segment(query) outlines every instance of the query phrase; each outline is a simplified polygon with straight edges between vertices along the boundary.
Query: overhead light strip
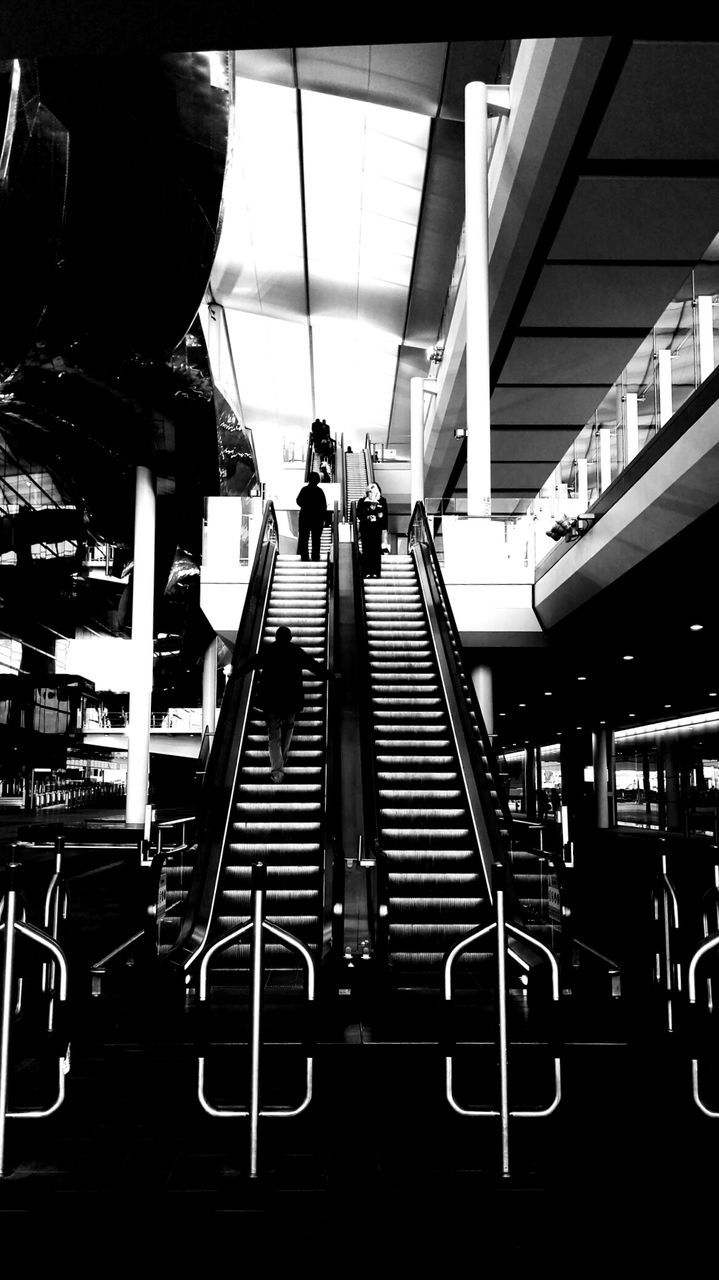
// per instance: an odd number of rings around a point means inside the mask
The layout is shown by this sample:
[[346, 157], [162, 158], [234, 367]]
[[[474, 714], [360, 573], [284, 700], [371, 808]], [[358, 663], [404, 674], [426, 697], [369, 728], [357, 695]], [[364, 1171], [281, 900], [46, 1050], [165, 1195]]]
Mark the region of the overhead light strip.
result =
[[616, 741], [657, 735], [693, 727], [705, 727], [719, 724], [719, 712], [710, 712], [712, 713], [699, 714], [616, 731], [614, 736]]

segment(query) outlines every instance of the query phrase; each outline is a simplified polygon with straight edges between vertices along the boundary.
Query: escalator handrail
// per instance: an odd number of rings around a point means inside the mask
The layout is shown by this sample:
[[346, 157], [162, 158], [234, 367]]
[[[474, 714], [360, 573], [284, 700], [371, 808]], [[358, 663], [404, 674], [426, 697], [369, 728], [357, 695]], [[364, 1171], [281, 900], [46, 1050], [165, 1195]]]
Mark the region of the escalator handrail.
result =
[[[425, 571], [419, 573], [420, 586], [425, 594], [425, 585], [438, 627], [443, 653], [437, 653], [438, 660], [444, 657], [455, 701], [459, 723], [451, 716], [454, 729], [460, 736], [458, 743], [466, 753], [468, 765], [465, 776], [468, 803], [479, 841], [479, 851], [487, 884], [487, 893], [492, 901], [492, 864], [505, 861], [505, 847], [486, 777], [485, 768], [470, 711], [470, 704], [476, 715], [483, 746], [490, 741], [471, 681], [466, 681], [467, 689], [463, 688], [459, 667], [461, 648], [453, 649], [453, 642], [458, 642], [458, 632], [445, 587], [423, 504], [419, 501], [415, 507], [408, 531], [408, 546], [411, 554], [416, 550], [415, 563]], [[508, 884], [507, 904], [513, 914], [519, 910], [511, 875]], [[492, 765], [494, 754], [490, 747], [486, 757]], [[486, 834], [486, 842], [480, 838], [483, 830]], [[491, 857], [486, 859], [487, 846]]]
[[232, 670], [224, 695], [199, 801], [197, 819], [197, 853], [183, 922], [178, 939], [166, 957], [169, 963], [186, 969], [194, 962], [206, 943], [221, 872], [225, 843], [232, 812], [233, 798], [243, 739], [251, 705], [254, 670], [237, 676], [237, 667], [260, 648], [274, 565], [279, 547], [279, 530], [274, 504], [268, 500], [264, 513], [233, 656]]
[[374, 471], [372, 443], [369, 434], [366, 434], [364, 447], [365, 465], [367, 481], [368, 486], [375, 482]]
[[385, 875], [385, 867], [380, 846], [380, 828], [377, 802], [378, 782], [374, 745], [369, 650], [362, 584], [362, 574], [359, 550], [359, 533], [356, 504], [353, 500], [350, 511], [353, 532], [352, 554], [355, 612], [355, 644], [358, 679], [357, 699], [360, 734], [360, 753], [363, 788], [362, 803], [364, 848], [375, 861], [374, 873], [376, 880], [373, 897], [375, 905], [374, 921], [370, 902], [370, 932], [374, 937], [375, 952], [382, 953], [384, 941], [379, 935], [380, 905], [386, 904], [388, 891]]
[[[459, 656], [462, 652], [461, 639], [444, 581], [424, 505], [421, 501], [416, 503], [408, 531], [408, 546], [412, 545], [413, 538], [425, 545], [428, 549], [435, 577], [442, 595], [448, 623]], [[463, 667], [465, 679], [464, 697], [475, 720], [483, 751], [493, 769], [495, 776], [499, 783], [499, 766], [472, 680]], [[506, 795], [498, 788], [498, 798], [512, 843], [513, 819]]]
[[335, 482], [339, 485], [340, 503], [340, 510], [342, 519], [347, 520], [349, 516], [347, 505], [346, 482], [346, 472], [344, 450], [344, 435], [342, 432], [337, 440], [336, 437], [335, 460]]
[[[339, 703], [334, 680], [330, 679], [327, 685], [325, 736], [325, 801], [324, 824], [324, 873], [325, 879], [324, 908], [325, 920], [329, 909], [331, 913], [331, 951], [336, 951], [342, 944], [342, 919], [335, 906], [343, 903], [341, 820], [342, 813], [340, 755], [335, 745], [339, 740]], [[330, 561], [330, 586], [326, 655], [326, 667], [331, 672], [335, 672], [337, 660], [337, 639], [339, 635], [339, 509], [335, 502], [332, 523], [332, 555]]]
[[311, 432], [308, 436], [308, 440], [304, 476], [304, 483], [308, 485], [310, 475], [313, 469], [313, 463], [314, 447]]

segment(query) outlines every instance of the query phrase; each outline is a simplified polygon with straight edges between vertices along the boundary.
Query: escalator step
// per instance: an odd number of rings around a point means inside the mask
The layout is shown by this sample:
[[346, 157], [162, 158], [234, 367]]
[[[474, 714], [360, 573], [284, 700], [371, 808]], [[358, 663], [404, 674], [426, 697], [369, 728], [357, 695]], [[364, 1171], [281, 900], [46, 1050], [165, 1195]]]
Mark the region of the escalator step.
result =
[[313, 859], [317, 864], [320, 857], [320, 848], [316, 842], [286, 841], [270, 840], [251, 842], [235, 837], [230, 840], [227, 847], [228, 854], [255, 858], [259, 856], [278, 856], [282, 855], [296, 857], [303, 856]]

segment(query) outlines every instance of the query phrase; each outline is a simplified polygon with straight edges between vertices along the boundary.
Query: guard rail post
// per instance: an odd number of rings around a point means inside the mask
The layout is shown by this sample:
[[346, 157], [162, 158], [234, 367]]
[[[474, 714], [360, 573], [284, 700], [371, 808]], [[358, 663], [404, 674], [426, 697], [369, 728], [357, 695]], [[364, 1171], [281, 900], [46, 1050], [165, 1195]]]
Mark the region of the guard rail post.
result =
[[561, 1063], [554, 1033], [551, 1037], [554, 1061], [554, 1096], [549, 1105], [543, 1108], [510, 1111], [508, 1099], [509, 1057], [509, 1042], [507, 1024], [507, 995], [506, 964], [508, 935], [521, 939], [548, 959], [552, 970], [552, 993], [555, 1006], [559, 1000], [559, 967], [553, 954], [544, 944], [505, 919], [506, 866], [496, 861], [492, 866], [492, 885], [495, 901], [495, 921], [464, 936], [445, 956], [443, 981], [445, 1005], [452, 1003], [452, 966], [459, 955], [488, 934], [496, 933], [497, 957], [497, 993], [500, 1089], [500, 1109], [486, 1108], [462, 1107], [454, 1097], [452, 1056], [448, 1045], [445, 1057], [445, 1093], [448, 1103], [457, 1114], [469, 1117], [499, 1117], [501, 1126], [502, 1178], [510, 1178], [510, 1118], [546, 1117], [556, 1110], [561, 1100]]
[[675, 1009], [681, 989], [681, 965], [676, 958], [679, 930], [679, 910], [676, 892], [668, 871], [667, 854], [664, 840], [660, 844], [660, 866], [651, 895], [651, 907], [656, 936], [654, 956], [654, 983], [661, 991], [666, 1031], [672, 1033], [675, 1029]]
[[297, 951], [303, 959], [307, 970], [307, 1000], [312, 1007], [315, 996], [315, 967], [307, 947], [292, 935], [264, 918], [264, 900], [266, 885], [266, 865], [260, 861], [253, 865], [251, 885], [252, 899], [250, 920], [216, 941], [201, 954], [198, 983], [198, 998], [201, 1005], [207, 1002], [209, 965], [213, 957], [248, 933], [251, 937], [251, 1027], [250, 1038], [251, 1060], [250, 1099], [249, 1108], [215, 1107], [208, 1101], [205, 1091], [205, 1058], [202, 1054], [198, 1060], [198, 1100], [207, 1114], [216, 1117], [248, 1117], [250, 1121], [250, 1178], [258, 1178], [259, 1136], [259, 1118], [291, 1118], [301, 1114], [310, 1104], [313, 1091], [313, 1052], [307, 1052], [305, 1096], [296, 1107], [262, 1109], [260, 1104], [261, 1078], [263, 963], [263, 935], [265, 931], [287, 948]]
[[56, 942], [41, 930], [27, 924], [18, 911], [18, 889], [23, 865], [18, 861], [10, 861], [4, 867], [7, 876], [3, 916], [0, 922], [0, 935], [4, 934], [2, 950], [3, 957], [2, 984], [0, 999], [0, 1179], [5, 1175], [5, 1143], [7, 1119], [43, 1118], [57, 1110], [65, 1098], [65, 1076], [69, 1068], [69, 1044], [63, 1045], [63, 1052], [58, 1055], [58, 1079], [57, 1096], [46, 1109], [29, 1109], [12, 1112], [8, 1110], [8, 1086], [10, 1059], [11, 1025], [13, 1010], [13, 986], [15, 978], [15, 935], [19, 933], [49, 951], [59, 971], [57, 990], [58, 1003], [64, 1005], [67, 998], [67, 963], [63, 952]]

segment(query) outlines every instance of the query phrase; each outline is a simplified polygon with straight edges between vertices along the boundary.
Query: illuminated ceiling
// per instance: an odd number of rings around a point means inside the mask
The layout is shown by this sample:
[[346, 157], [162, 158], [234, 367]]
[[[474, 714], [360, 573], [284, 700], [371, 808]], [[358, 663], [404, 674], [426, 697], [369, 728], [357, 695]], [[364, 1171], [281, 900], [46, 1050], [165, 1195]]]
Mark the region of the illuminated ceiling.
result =
[[[223, 229], [211, 281], [212, 298], [223, 310], [234, 368], [219, 380], [234, 388], [244, 422], [255, 432], [270, 426], [303, 432], [318, 415], [347, 440], [361, 445], [367, 431], [377, 443], [387, 442], [390, 420], [407, 417], [406, 390], [398, 386], [400, 370], [427, 375], [429, 352], [436, 338], [463, 215], [463, 87], [470, 63], [474, 75], [496, 77], [502, 41], [453, 47], [445, 43], [308, 49], [247, 50], [235, 52], [235, 117], [232, 160], [227, 181]], [[408, 420], [396, 430], [407, 436]]]

